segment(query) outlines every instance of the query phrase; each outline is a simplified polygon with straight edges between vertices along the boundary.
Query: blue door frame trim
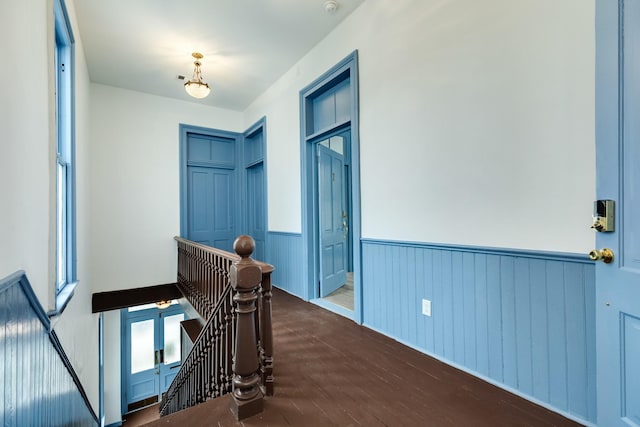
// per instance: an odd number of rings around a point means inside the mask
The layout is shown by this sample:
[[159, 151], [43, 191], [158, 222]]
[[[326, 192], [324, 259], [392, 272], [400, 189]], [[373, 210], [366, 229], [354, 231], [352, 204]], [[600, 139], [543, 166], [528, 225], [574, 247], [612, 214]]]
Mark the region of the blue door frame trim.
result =
[[[180, 198], [180, 236], [187, 237], [187, 184], [188, 180], [186, 167], [190, 165], [197, 166], [197, 162], [187, 164], [187, 138], [189, 134], [195, 134], [232, 139], [236, 141], [235, 153], [236, 161], [233, 167], [236, 171], [236, 187], [241, 189], [240, 196], [236, 201], [234, 224], [240, 224], [241, 229], [246, 229], [247, 225], [246, 217], [242, 216], [241, 212], [247, 198], [246, 189], [246, 169], [256, 163], [245, 164], [244, 157], [244, 141], [257, 132], [262, 132], [262, 160], [264, 171], [264, 181], [265, 185], [263, 199], [265, 216], [264, 220], [267, 231], [268, 229], [267, 178], [267, 155], [266, 151], [267, 131], [267, 123], [264, 115], [242, 133], [183, 124], [179, 125]], [[265, 246], [268, 245], [268, 232], [265, 232]], [[221, 168], [230, 166], [216, 165]], [[204, 166], [212, 166], [208, 164]]]
[[[180, 177], [180, 234], [183, 238], [187, 236], [188, 219], [187, 212], [187, 182], [188, 184], [187, 169], [188, 164], [187, 157], [187, 144], [188, 134], [198, 134], [213, 137], [218, 137], [232, 139], [236, 140], [235, 149], [236, 163], [235, 168], [237, 168], [238, 159], [241, 159], [241, 143], [242, 135], [238, 133], [229, 131], [195, 126], [184, 124], [179, 124], [179, 147]], [[240, 201], [238, 197], [234, 211], [239, 212]], [[234, 218], [234, 223], [239, 225], [238, 218]], [[242, 183], [236, 182], [236, 189]], [[241, 173], [235, 178], [239, 181]]]
[[348, 73], [350, 80], [350, 89], [351, 113], [350, 125], [352, 130], [350, 154], [351, 162], [351, 224], [353, 232], [351, 244], [353, 248], [354, 286], [354, 314], [353, 320], [358, 323], [362, 323], [362, 292], [361, 285], [362, 267], [360, 238], [361, 232], [359, 139], [358, 64], [358, 54], [356, 50], [343, 59], [330, 69], [300, 91], [301, 172], [302, 210], [302, 229], [303, 247], [308, 254], [316, 254], [307, 257], [303, 266], [303, 277], [307, 282], [305, 299], [309, 300], [316, 297], [318, 278], [318, 259], [317, 255], [318, 237], [314, 232], [317, 228], [316, 199], [314, 191], [313, 163], [314, 151], [311, 146], [313, 139], [317, 139], [321, 134], [333, 131], [345, 123], [336, 123], [329, 128], [316, 131], [307, 129], [307, 118], [312, 112], [308, 105], [312, 97]]
[[76, 104], [75, 75], [75, 39], [65, 0], [55, 0], [54, 5], [54, 17], [56, 29], [63, 33], [69, 52], [69, 59], [71, 65], [68, 69], [70, 73], [69, 88], [69, 106], [70, 120], [69, 127], [70, 149], [70, 163], [69, 178], [71, 182], [70, 189], [67, 194], [67, 208], [68, 222], [67, 237], [70, 241], [70, 257], [66, 261], [70, 279], [64, 287], [58, 290], [55, 285], [55, 306], [46, 313], [50, 317], [58, 316], [62, 313], [73, 296], [75, 288], [78, 282], [77, 271], [76, 195], [77, 191], [76, 176]]
[[[242, 196], [243, 200], [246, 200], [248, 196], [246, 193], [247, 189], [246, 178], [246, 170], [258, 163], [262, 162], [263, 166], [264, 179], [263, 198], [264, 213], [265, 233], [265, 250], [269, 247], [268, 244], [269, 235], [268, 228], [268, 199], [267, 195], [268, 187], [267, 156], [267, 148], [266, 144], [267, 138], [267, 123], [266, 116], [263, 116], [244, 131], [242, 135], [243, 140], [241, 145], [244, 151], [244, 148], [246, 139], [251, 137], [260, 131], [262, 134], [262, 159], [247, 163], [244, 162], [244, 156], [242, 159], [243, 168], [242, 169]], [[248, 230], [248, 216], [245, 215], [243, 219], [243, 227]]]

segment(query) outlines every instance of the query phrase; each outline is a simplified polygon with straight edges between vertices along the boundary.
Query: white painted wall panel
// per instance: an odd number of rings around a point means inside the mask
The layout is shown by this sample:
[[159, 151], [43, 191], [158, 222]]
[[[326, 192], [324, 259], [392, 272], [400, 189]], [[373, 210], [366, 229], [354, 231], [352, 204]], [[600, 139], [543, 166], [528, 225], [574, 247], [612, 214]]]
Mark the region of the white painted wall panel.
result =
[[242, 132], [240, 113], [200, 105], [97, 84], [91, 84], [91, 137], [92, 141], [90, 178], [92, 191], [91, 202], [91, 260], [94, 292], [124, 289], [176, 282], [176, 247], [173, 237], [179, 234], [179, 123]]
[[[52, 22], [53, 6], [47, 2], [33, 1], [3, 2], [0, 18], [0, 39], [3, 55], [3, 65], [0, 69], [0, 122], [0, 156], [2, 165], [0, 169], [0, 253], [0, 277], [5, 277], [20, 269], [25, 270], [36, 294], [44, 307], [49, 307], [49, 283], [53, 283], [53, 272], [49, 273], [49, 211], [50, 207], [49, 190], [50, 179], [49, 162], [49, 89], [48, 27], [53, 32]], [[30, 82], [25, 85], [18, 82]]]
[[352, 51], [359, 50], [362, 208], [362, 237], [574, 252], [582, 252], [593, 245], [593, 232], [588, 228], [594, 191], [594, 57], [594, 2], [581, 0], [521, 0], [396, 1], [368, 0], [252, 105], [245, 113], [245, 125], [267, 114], [268, 144], [269, 230], [300, 232], [300, 199], [298, 91]]

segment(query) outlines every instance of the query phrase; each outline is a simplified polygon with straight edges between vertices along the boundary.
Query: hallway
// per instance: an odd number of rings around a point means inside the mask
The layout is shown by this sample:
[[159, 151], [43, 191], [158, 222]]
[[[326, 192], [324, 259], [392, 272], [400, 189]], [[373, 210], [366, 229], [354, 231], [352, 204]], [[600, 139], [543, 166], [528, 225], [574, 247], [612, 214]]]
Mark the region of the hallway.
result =
[[152, 426], [181, 425], [198, 426], [213, 425], [226, 426], [357, 426], [573, 426], [577, 424], [561, 416], [451, 367], [351, 321], [274, 288], [273, 311], [275, 362], [275, 396], [266, 398], [264, 412], [240, 423], [236, 422], [229, 409], [229, 396], [207, 402], [196, 408], [180, 412], [148, 424]]

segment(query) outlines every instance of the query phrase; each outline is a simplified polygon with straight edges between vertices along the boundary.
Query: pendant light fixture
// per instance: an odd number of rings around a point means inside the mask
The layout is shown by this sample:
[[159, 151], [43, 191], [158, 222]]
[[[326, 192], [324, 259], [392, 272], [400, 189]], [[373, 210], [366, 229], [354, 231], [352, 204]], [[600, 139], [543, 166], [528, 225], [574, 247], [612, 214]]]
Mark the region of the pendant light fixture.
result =
[[203, 82], [200, 68], [201, 64], [200, 60], [204, 57], [200, 52], [195, 52], [191, 54], [195, 60], [194, 63], [195, 67], [193, 73], [192, 79], [184, 83], [185, 91], [191, 96], [199, 99], [204, 98], [208, 96], [211, 90], [208, 84]]
[[158, 309], [163, 309], [167, 308], [172, 304], [172, 300], [162, 300], [155, 303]]

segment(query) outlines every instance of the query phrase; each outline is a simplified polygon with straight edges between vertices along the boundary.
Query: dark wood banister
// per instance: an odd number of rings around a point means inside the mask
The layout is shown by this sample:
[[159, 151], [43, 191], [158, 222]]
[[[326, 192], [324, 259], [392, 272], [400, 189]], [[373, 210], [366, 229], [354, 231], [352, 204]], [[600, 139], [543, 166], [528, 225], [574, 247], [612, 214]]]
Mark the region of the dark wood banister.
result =
[[160, 408], [161, 415], [166, 415], [233, 391], [233, 411], [238, 419], [243, 419], [261, 411], [263, 395], [273, 395], [273, 347], [271, 317], [271, 273], [274, 269], [272, 265], [252, 260], [250, 256], [256, 244], [250, 236], [240, 236], [234, 243], [235, 254], [177, 237], [178, 253], [178, 287], [193, 307], [207, 321], [161, 403]]

